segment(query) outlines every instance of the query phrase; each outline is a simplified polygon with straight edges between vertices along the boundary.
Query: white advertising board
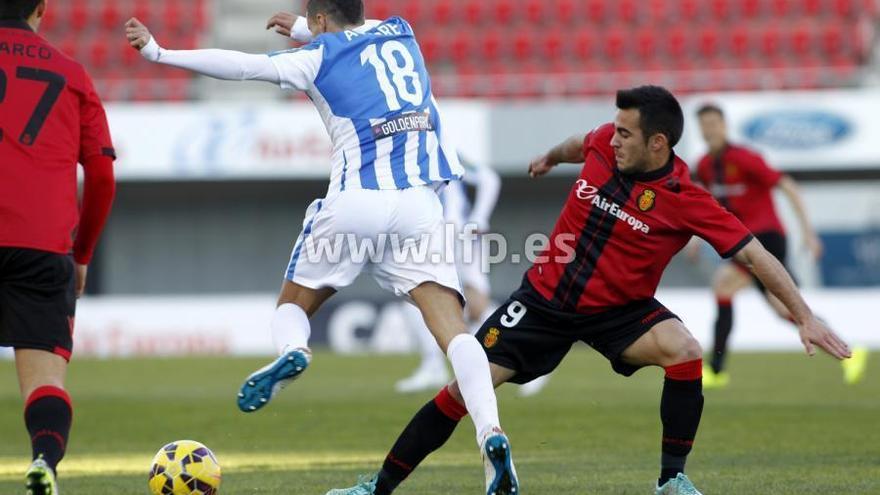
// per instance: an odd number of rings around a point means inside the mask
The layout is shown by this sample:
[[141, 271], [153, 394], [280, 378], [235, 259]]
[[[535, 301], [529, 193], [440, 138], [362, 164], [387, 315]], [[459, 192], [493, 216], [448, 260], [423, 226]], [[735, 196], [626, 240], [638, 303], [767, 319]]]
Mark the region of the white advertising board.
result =
[[876, 138], [880, 133], [880, 91], [870, 89], [845, 91], [736, 93], [707, 94], [687, 98], [683, 103], [687, 118], [686, 137], [679, 152], [692, 163], [707, 150], [700, 136], [695, 113], [699, 106], [705, 103], [718, 104], [726, 114], [731, 140], [761, 151], [772, 165], [783, 170], [824, 170], [877, 168], [880, 164], [880, 148], [876, 144]]
[[[325, 127], [313, 105], [303, 102], [279, 102], [275, 104], [220, 103], [215, 102], [180, 104], [108, 104], [108, 117], [118, 157], [117, 173], [120, 180], [248, 179], [271, 178], [329, 178], [330, 143]], [[472, 102], [445, 101], [442, 107], [444, 127], [464, 155], [475, 162], [489, 159], [488, 114], [486, 106]]]
[[[274, 307], [275, 295], [264, 295], [209, 297], [118, 297], [84, 298], [77, 312], [74, 355], [81, 357], [176, 356], [199, 355], [271, 355], [274, 351], [269, 332], [269, 323]], [[413, 349], [412, 339], [405, 329], [400, 300], [391, 299], [379, 303], [354, 300], [341, 301], [313, 323], [313, 339], [343, 354], [408, 352]], [[865, 290], [824, 290], [808, 291], [805, 296], [817, 313], [827, 319], [848, 342], [880, 348], [880, 333], [874, 330], [872, 308], [880, 298], [880, 289]], [[773, 315], [756, 290], [739, 295], [735, 305], [736, 319], [732, 348], [736, 350], [776, 350], [799, 351], [801, 347], [793, 326]], [[715, 306], [709, 290], [663, 290], [657, 297], [681, 318], [705, 347], [710, 345]]]

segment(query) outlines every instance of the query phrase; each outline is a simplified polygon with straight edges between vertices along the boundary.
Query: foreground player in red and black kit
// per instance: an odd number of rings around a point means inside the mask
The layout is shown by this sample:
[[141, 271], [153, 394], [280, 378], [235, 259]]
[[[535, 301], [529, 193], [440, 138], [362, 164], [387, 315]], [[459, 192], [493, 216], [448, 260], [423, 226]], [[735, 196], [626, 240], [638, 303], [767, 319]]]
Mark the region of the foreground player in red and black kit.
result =
[[[772, 195], [775, 188], [779, 188], [789, 200], [800, 224], [805, 246], [816, 260], [822, 255], [822, 244], [807, 216], [805, 204], [794, 179], [770, 167], [760, 154], [747, 148], [729, 143], [724, 113], [718, 105], [706, 104], [697, 111], [700, 129], [709, 151], [698, 163], [696, 176], [721, 204], [737, 217], [774, 256], [785, 266], [787, 250], [787, 238], [784, 227], [777, 214]], [[730, 380], [724, 369], [728, 341], [733, 327], [733, 298], [738, 292], [754, 283], [765, 296], [769, 304], [781, 318], [792, 320], [789, 311], [761, 283], [746, 267], [735, 262], [720, 265], [714, 276], [712, 284], [718, 307], [714, 331], [714, 344], [709, 366], [704, 369], [704, 388], [725, 387]], [[867, 350], [855, 348], [853, 358], [843, 362], [845, 379], [850, 385], [863, 377], [868, 354]], [[695, 243], [689, 247], [689, 258], [696, 259], [699, 253], [699, 245]]]
[[[544, 175], [559, 163], [584, 163], [581, 174], [572, 187], [543, 259], [528, 271], [520, 289], [485, 322], [477, 335], [487, 352], [496, 386], [505, 382], [524, 383], [553, 371], [576, 341], [584, 341], [606, 357], [616, 372], [628, 376], [645, 366], [661, 366], [667, 371], [659, 410], [663, 426], [661, 471], [656, 494], [699, 494], [684, 474], [685, 462], [694, 441], [703, 408], [701, 347], [681, 321], [653, 297], [668, 261], [695, 235], [707, 240], [723, 257], [732, 257], [751, 268], [764, 285], [786, 305], [798, 323], [802, 343], [812, 356], [815, 344], [840, 360], [850, 355], [846, 344], [812, 314], [786, 270], [733, 215], [718, 204], [708, 192], [690, 182], [688, 166], [671, 151], [683, 132], [683, 113], [674, 96], [661, 87], [648, 86], [618, 92], [616, 120], [587, 134], [570, 138], [530, 164], [532, 177]], [[395, 443], [375, 480], [343, 493], [384, 495], [392, 492], [426, 456], [445, 443], [466, 411], [454, 381], [418, 412]], [[574, 239], [574, 257], [556, 240]]]
[[[72, 417], [72, 407], [63, 383], [71, 353], [76, 298], [83, 292], [89, 262], [108, 215], [114, 193], [113, 150], [104, 109], [84, 68], [35, 33], [47, 9], [45, 0], [4, 0], [0, 5], [0, 346], [13, 347], [21, 392], [26, 401], [25, 420], [31, 439], [34, 459], [26, 480], [29, 495], [56, 494], [55, 468], [64, 455]], [[82, 210], [77, 208], [77, 162], [83, 164], [85, 180]], [[79, 222], [75, 242], [72, 235]]]

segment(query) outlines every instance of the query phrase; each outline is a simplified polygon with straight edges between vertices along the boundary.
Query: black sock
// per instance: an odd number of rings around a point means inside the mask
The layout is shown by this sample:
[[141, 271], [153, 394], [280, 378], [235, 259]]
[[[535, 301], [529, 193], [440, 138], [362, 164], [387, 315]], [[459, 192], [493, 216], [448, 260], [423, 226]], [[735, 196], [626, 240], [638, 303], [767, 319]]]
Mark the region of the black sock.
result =
[[701, 374], [702, 360], [697, 360], [668, 368], [661, 400], [661, 418], [663, 426], [661, 473], [658, 482], [660, 486], [684, 471], [686, 459], [692, 448], [699, 424], [703, 407], [702, 382]]
[[429, 454], [442, 446], [452, 435], [459, 421], [452, 419], [439, 408], [435, 400], [431, 400], [416, 414], [398, 438], [384, 462], [377, 481], [375, 495], [390, 495], [393, 491]]
[[727, 348], [728, 341], [732, 330], [733, 322], [733, 316], [732, 305], [730, 301], [723, 301], [719, 300], [717, 318], [715, 323], [714, 336], [714, 346], [713, 353], [710, 364], [713, 372], [717, 374], [723, 371]]
[[28, 398], [25, 409], [25, 424], [31, 436], [33, 460], [41, 456], [54, 471], [64, 455], [68, 439], [72, 418], [72, 408], [68, 394], [62, 389], [55, 387], [47, 386], [36, 389]]

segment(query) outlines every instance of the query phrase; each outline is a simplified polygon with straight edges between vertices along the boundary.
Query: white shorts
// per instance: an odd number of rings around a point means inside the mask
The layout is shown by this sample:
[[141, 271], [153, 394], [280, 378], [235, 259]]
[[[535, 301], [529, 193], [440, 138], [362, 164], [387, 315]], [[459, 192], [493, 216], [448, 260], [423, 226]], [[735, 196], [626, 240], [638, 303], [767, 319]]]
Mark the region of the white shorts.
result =
[[337, 289], [350, 285], [364, 269], [369, 270], [379, 285], [399, 296], [408, 297], [410, 291], [426, 282], [433, 282], [454, 290], [463, 298], [461, 287], [455, 265], [454, 245], [450, 244], [453, 254], [448, 255], [444, 240], [445, 232], [441, 203], [434, 188], [422, 186], [401, 190], [373, 190], [355, 189], [343, 191], [326, 198], [314, 201], [307, 210], [302, 231], [294, 246], [285, 278], [297, 284], [314, 289], [329, 287]]

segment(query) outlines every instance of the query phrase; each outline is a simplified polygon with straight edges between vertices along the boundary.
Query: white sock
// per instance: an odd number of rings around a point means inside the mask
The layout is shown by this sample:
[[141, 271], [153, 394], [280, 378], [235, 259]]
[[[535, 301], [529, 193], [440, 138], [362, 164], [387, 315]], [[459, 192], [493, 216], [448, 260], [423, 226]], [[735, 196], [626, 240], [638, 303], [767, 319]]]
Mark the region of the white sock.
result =
[[271, 330], [273, 341], [279, 354], [282, 355], [291, 350], [299, 348], [307, 348], [310, 335], [310, 325], [307, 314], [298, 306], [294, 304], [288, 303], [280, 305], [276, 310], [271, 321]]
[[441, 367], [445, 368], [445, 358], [439, 346], [430, 331], [425, 324], [423, 317], [419, 309], [413, 305], [407, 303], [404, 305], [403, 314], [412, 337], [416, 342], [419, 353], [421, 357], [421, 366], [436, 369]]
[[453, 339], [448, 346], [447, 355], [451, 363], [467, 409], [476, 428], [478, 445], [485, 433], [493, 428], [500, 426], [496, 397], [490, 374], [489, 365], [486, 354], [478, 342], [471, 334], [460, 334]]

